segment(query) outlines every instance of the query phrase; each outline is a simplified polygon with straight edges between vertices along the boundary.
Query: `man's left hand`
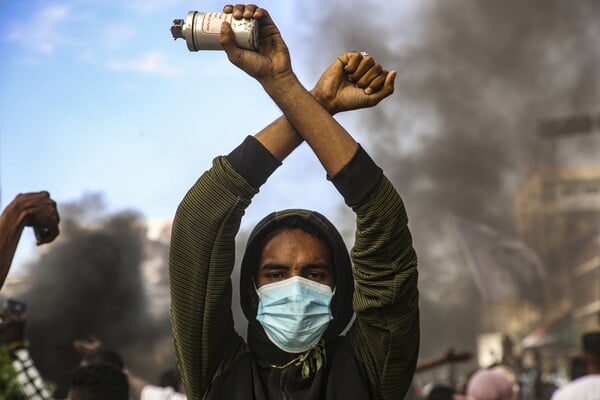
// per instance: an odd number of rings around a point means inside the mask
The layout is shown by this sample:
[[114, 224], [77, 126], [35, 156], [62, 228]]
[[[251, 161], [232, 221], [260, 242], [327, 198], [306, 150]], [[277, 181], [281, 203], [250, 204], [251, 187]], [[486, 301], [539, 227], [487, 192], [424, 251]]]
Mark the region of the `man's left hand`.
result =
[[312, 93], [331, 114], [344, 111], [372, 107], [393, 93], [396, 71], [387, 71], [369, 55], [363, 52], [346, 52], [338, 57], [327, 69], [322, 75], [312, 91]]

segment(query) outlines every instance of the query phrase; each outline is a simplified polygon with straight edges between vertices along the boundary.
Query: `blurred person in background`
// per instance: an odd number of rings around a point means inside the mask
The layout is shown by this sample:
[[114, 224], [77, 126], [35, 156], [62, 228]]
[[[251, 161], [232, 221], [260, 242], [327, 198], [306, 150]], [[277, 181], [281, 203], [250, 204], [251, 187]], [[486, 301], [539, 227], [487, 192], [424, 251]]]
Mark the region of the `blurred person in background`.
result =
[[465, 394], [456, 394], [454, 397], [455, 400], [517, 400], [517, 392], [515, 389], [515, 382], [512, 383], [506, 372], [494, 369], [481, 369], [472, 374], [467, 383]]
[[541, 357], [540, 352], [536, 349], [528, 348], [523, 351], [520, 359], [519, 370], [518, 374], [521, 400], [542, 400], [543, 386], [541, 368]]
[[[28, 342], [26, 341], [25, 330], [27, 318], [24, 304], [16, 302], [15, 300], [9, 299], [4, 305], [1, 316], [0, 329], [0, 343], [7, 347], [13, 369], [16, 375], [18, 384], [24, 396], [27, 400], [51, 400], [52, 396], [35, 365], [30, 355]], [[10, 305], [12, 304], [20, 304], [19, 308]]]
[[444, 385], [435, 385], [429, 393], [426, 400], [454, 400], [455, 389], [450, 386]]
[[600, 399], [600, 331], [583, 334], [581, 339], [583, 352], [582, 357], [585, 367], [585, 374], [582, 376], [560, 387], [552, 396], [552, 400], [596, 400]]
[[98, 364], [80, 365], [72, 372], [69, 385], [68, 400], [129, 400], [129, 387], [127, 378], [121, 369], [112, 364], [106, 363], [100, 363]]
[[577, 379], [585, 375], [586, 375], [586, 369], [585, 362], [583, 356], [579, 354], [574, 356], [570, 359], [569, 374], [569, 380], [572, 381]]
[[[82, 355], [81, 361], [71, 374], [69, 400], [98, 400], [119, 399], [123, 388], [121, 376], [125, 378], [125, 388], [129, 392], [128, 376], [124, 371], [124, 361], [118, 352], [105, 348], [97, 338], [93, 336], [86, 340], [74, 340], [73, 345], [74, 349]], [[27, 317], [24, 304], [9, 298], [5, 304], [1, 315], [0, 330], [0, 343], [7, 347], [20, 390], [25, 400], [52, 400], [53, 396], [36, 367], [29, 351], [29, 346], [25, 333], [25, 328]], [[98, 365], [102, 367], [85, 368]], [[111, 367], [113, 371], [109, 370], [106, 366]], [[118, 370], [121, 375], [114, 373]], [[164, 396], [163, 400], [169, 399]]]
[[105, 348], [104, 343], [94, 335], [92, 335], [87, 339], [78, 339], [73, 342], [73, 348], [82, 355], [81, 365], [90, 365], [102, 363], [109, 363], [123, 371], [127, 379], [131, 394], [134, 400], [186, 400], [186, 396], [183, 393], [182, 386], [177, 374], [171, 369], [161, 374], [161, 379], [166, 384], [155, 385], [135, 374], [125, 367], [122, 357], [115, 351]]
[[159, 380], [159, 385], [162, 387], [170, 387], [176, 390], [180, 390], [182, 385], [180, 377], [179, 372], [176, 366], [165, 370], [161, 374]]

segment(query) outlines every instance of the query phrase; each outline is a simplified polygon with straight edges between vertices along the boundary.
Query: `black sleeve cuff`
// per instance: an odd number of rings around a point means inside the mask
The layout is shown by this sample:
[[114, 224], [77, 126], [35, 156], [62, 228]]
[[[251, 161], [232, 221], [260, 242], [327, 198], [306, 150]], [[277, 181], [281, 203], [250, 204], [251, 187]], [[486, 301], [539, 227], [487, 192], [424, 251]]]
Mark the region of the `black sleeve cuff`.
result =
[[359, 145], [355, 154], [349, 162], [333, 177], [328, 177], [344, 198], [346, 204], [351, 207], [358, 204], [370, 194], [383, 177], [382, 169], [378, 166], [375, 163], [365, 150]]
[[226, 157], [234, 169], [245, 178], [250, 185], [257, 190], [265, 183], [268, 178], [282, 163], [277, 159], [256, 139], [252, 136], [247, 136], [245, 140]]

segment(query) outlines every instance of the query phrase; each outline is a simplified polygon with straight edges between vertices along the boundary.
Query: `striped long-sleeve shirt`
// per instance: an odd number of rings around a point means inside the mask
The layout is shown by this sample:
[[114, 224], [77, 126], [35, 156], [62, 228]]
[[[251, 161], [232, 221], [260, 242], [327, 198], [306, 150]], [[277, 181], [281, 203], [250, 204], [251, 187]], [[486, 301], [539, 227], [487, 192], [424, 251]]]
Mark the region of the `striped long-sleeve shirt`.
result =
[[[181, 202], [175, 217], [170, 253], [171, 312], [175, 348], [188, 399], [200, 399], [206, 396], [214, 380], [231, 366], [239, 356], [248, 350], [247, 343], [234, 331], [231, 307], [231, 285], [230, 276], [234, 266], [235, 240], [244, 211], [257, 191], [232, 165], [226, 157], [217, 157], [210, 170], [203, 174]], [[418, 354], [419, 332], [416, 258], [407, 224], [407, 217], [400, 196], [384, 175], [369, 180], [370, 173], [378, 168], [360, 148], [352, 162], [331, 180], [357, 215], [356, 240], [351, 254], [354, 267], [353, 272], [356, 283], [353, 305], [357, 318], [347, 334], [355, 357], [363, 364], [375, 392], [383, 399], [401, 399], [411, 383]], [[367, 191], [357, 185], [366, 185]]]

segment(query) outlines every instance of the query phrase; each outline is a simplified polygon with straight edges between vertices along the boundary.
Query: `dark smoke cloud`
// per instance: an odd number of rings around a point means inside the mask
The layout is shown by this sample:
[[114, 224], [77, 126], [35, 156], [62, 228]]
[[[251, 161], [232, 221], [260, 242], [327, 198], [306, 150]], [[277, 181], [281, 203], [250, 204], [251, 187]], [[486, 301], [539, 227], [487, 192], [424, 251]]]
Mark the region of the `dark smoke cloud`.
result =
[[[72, 350], [72, 340], [79, 338], [86, 338], [92, 334], [96, 335], [109, 347], [120, 352], [130, 370], [142, 375], [148, 371], [143, 368], [143, 361], [147, 365], [155, 343], [169, 333], [169, 326], [166, 317], [161, 321], [150, 316], [141, 267], [145, 256], [146, 232], [140, 215], [132, 210], [109, 214], [105, 214], [102, 198], [97, 195], [89, 195], [78, 202], [61, 206], [61, 235], [36, 263], [29, 266], [30, 287], [24, 297], [29, 306], [27, 334], [35, 361], [44, 377], [58, 384], [60, 391], [63, 396], [71, 369], [80, 361], [80, 356]], [[155, 378], [161, 371], [155, 369], [151, 378]]]
[[[478, 330], [477, 311], [468, 307], [478, 299], [463, 259], [445, 226], [448, 218], [453, 215], [486, 224], [505, 233], [514, 233], [513, 198], [520, 184], [533, 167], [552, 158], [540, 150], [547, 148], [536, 131], [541, 120], [581, 113], [596, 113], [599, 102], [600, 30], [597, 23], [600, 16], [600, 2], [589, 0], [575, 2], [564, 0], [493, 1], [440, 0], [423, 2], [334, 1], [319, 5], [309, 19], [310, 30], [306, 29], [305, 52], [296, 58], [311, 58], [310, 65], [328, 65], [341, 51], [366, 50], [386, 68], [398, 71], [395, 94], [374, 109], [357, 113], [364, 141], [405, 198], [420, 260], [421, 275], [420, 283], [423, 299], [423, 353], [440, 352], [448, 343], [471, 342]], [[454, 323], [462, 328], [453, 333], [438, 325], [452, 309], [457, 317]], [[588, 154], [598, 154], [598, 140], [591, 149], [588, 142], [583, 146]], [[580, 155], [576, 147], [568, 153], [572, 160]], [[314, 57], [323, 57], [321, 64], [314, 61]]]

